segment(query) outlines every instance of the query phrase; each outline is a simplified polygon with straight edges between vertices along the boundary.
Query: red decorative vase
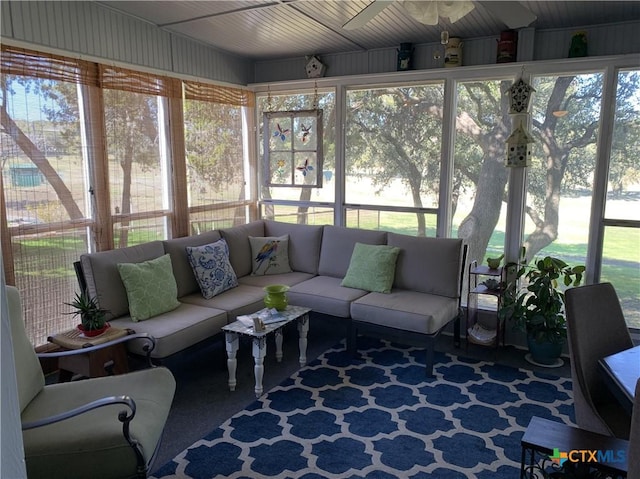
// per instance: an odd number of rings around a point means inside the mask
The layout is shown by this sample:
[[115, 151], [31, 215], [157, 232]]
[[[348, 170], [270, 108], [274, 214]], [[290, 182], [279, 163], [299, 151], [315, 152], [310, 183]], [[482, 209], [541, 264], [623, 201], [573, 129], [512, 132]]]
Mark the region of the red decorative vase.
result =
[[94, 337], [98, 336], [102, 334], [108, 329], [110, 328], [110, 324], [109, 323], [105, 323], [105, 324], [102, 328], [95, 330], [85, 330], [82, 324], [80, 324], [76, 327], [83, 332], [84, 336], [89, 337]]

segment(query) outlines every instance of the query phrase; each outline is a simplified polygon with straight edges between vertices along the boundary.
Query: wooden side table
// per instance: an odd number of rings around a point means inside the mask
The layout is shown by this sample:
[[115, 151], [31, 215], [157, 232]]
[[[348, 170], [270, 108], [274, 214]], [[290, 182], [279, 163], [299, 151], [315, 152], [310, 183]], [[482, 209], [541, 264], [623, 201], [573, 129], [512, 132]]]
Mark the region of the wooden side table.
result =
[[[83, 354], [78, 354], [71, 356], [58, 357], [59, 379], [60, 383], [70, 381], [74, 374], [79, 374], [86, 377], [99, 377], [114, 374], [122, 374], [129, 371], [125, 342], [122, 342]], [[135, 333], [132, 329], [121, 329], [112, 327], [99, 336], [92, 338], [85, 337], [77, 328], [49, 337], [49, 341], [65, 349], [80, 349], [99, 345]]]
[[[626, 478], [629, 442], [625, 440], [603, 435], [539, 417], [533, 416], [521, 440], [521, 479], [533, 479], [553, 477], [568, 477], [559, 473], [561, 464], [565, 460], [581, 465], [583, 474], [589, 471], [599, 471], [603, 473], [602, 477], [621, 478]], [[548, 469], [555, 471], [557, 475], [551, 476]], [[601, 477], [599, 476], [583, 475], [579, 477]]]

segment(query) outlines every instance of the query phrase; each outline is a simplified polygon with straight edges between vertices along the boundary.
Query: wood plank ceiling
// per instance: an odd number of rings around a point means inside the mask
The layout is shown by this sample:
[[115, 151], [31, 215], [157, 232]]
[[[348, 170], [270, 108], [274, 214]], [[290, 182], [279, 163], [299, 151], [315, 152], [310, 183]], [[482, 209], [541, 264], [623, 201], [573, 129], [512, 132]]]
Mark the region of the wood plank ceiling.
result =
[[[151, 23], [167, 31], [193, 39], [226, 52], [257, 60], [266, 60], [316, 54], [348, 52], [398, 46], [402, 42], [420, 43], [439, 42], [441, 31], [446, 30], [453, 36], [468, 38], [496, 36], [508, 27], [489, 10], [504, 8], [507, 2], [474, 1], [475, 9], [454, 24], [441, 17], [438, 25], [430, 26], [414, 20], [398, 1], [392, 2], [361, 29], [345, 30], [343, 25], [370, 4], [372, 0], [269, 0], [193, 1], [99, 1], [98, 4]], [[537, 29], [564, 28], [579, 28], [591, 25], [621, 22], [640, 19], [640, 1], [524, 1], [519, 3], [538, 16], [531, 26]]]

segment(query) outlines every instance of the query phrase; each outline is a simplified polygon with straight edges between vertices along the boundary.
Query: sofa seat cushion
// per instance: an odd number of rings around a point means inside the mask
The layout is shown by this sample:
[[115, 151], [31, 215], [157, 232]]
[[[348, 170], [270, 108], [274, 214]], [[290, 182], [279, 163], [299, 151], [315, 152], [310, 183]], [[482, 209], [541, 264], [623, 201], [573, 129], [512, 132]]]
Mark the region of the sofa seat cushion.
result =
[[274, 284], [283, 284], [288, 286], [292, 286], [312, 278], [315, 276], [312, 274], [300, 272], [293, 272], [289, 273], [261, 276], [256, 276], [252, 275], [243, 277], [238, 279], [239, 283], [242, 284], [263, 288], [266, 286]]
[[[142, 322], [134, 322], [127, 316], [111, 321], [112, 326], [120, 328], [129, 328], [134, 330], [138, 333], [148, 333], [156, 338], [156, 346], [151, 355], [154, 358], [164, 358], [195, 344], [220, 332], [220, 328], [227, 324], [227, 315], [225, 311], [213, 308], [208, 308], [191, 304], [181, 303], [176, 309]], [[127, 342], [128, 349], [133, 353], [142, 355], [146, 353], [141, 348], [149, 342], [136, 340]]]
[[242, 315], [251, 314], [265, 307], [263, 301], [265, 292], [259, 287], [241, 284], [232, 289], [226, 291], [210, 299], [203, 298], [201, 294], [194, 294], [179, 298], [182, 302], [210, 308], [214, 308], [227, 311], [227, 323], [235, 322], [237, 315]]
[[458, 301], [454, 298], [411, 291], [394, 289], [390, 294], [376, 293], [369, 293], [353, 302], [350, 312], [353, 320], [429, 335], [436, 333], [458, 315]]
[[291, 287], [287, 294], [289, 300], [289, 304], [308, 307], [316, 312], [344, 318], [350, 317], [350, 303], [368, 292], [359, 289], [344, 287], [340, 285], [342, 279], [328, 276], [317, 276]]
[[[135, 470], [136, 459], [133, 451], [122, 434], [122, 424], [117, 418], [119, 412], [125, 409], [120, 403], [96, 409], [61, 422], [23, 432], [23, 437], [28, 477], [66, 478], [81, 475], [83, 470], [88, 478], [120, 478], [131, 477], [130, 473]], [[34, 421], [87, 403], [104, 397], [128, 395], [137, 403], [136, 415], [130, 425], [131, 437], [140, 443], [146, 455], [146, 460], [150, 458], [162, 434], [164, 425], [174, 396], [166, 394], [168, 390], [175, 390], [175, 380], [167, 368], [153, 368], [120, 375], [50, 385], [43, 389], [24, 410], [21, 418], [23, 422]], [[95, 464], [101, 464], [97, 470]]]

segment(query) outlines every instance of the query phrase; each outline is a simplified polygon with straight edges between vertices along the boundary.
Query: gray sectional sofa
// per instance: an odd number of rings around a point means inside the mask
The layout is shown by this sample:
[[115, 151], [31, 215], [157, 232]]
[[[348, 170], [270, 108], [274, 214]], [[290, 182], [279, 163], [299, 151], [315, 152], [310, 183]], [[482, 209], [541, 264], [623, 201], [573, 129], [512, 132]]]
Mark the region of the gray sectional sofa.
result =
[[[132, 329], [153, 335], [157, 342], [152, 358], [162, 359], [221, 332], [223, 326], [235, 320], [238, 315], [249, 314], [263, 308], [264, 286], [271, 284], [285, 284], [290, 286], [288, 296], [290, 304], [310, 307], [315, 312], [342, 318], [349, 323], [348, 346], [355, 352], [358, 333], [379, 334], [390, 337], [409, 334], [413, 338], [422, 338], [427, 349], [427, 374], [432, 372], [434, 339], [449, 322], [456, 320], [456, 341], [459, 341], [460, 298], [465, 249], [461, 240], [415, 237], [388, 232], [329, 226], [303, 225], [264, 220], [258, 220], [247, 224], [182, 238], [151, 242], [126, 248], [81, 255], [79, 275], [87, 290], [108, 313], [108, 318], [113, 326]], [[166, 255], [170, 255], [180, 305], [176, 309], [136, 323], [131, 319], [126, 290], [118, 271], [117, 263], [140, 263]], [[351, 256], [357, 242], [372, 245], [390, 245], [399, 247], [392, 290], [388, 294], [341, 286], [350, 264]], [[209, 299], [204, 298], [187, 256], [186, 247], [203, 246], [214, 242], [223, 237], [228, 245], [230, 263], [237, 277], [238, 285]], [[280, 237], [288, 235], [288, 256], [291, 272], [258, 276], [252, 274], [252, 251], [248, 237]], [[131, 352], [143, 355], [142, 346], [131, 342]]]

